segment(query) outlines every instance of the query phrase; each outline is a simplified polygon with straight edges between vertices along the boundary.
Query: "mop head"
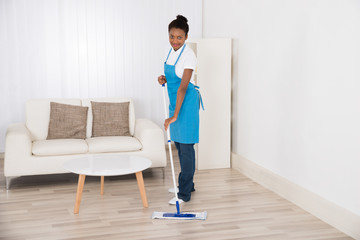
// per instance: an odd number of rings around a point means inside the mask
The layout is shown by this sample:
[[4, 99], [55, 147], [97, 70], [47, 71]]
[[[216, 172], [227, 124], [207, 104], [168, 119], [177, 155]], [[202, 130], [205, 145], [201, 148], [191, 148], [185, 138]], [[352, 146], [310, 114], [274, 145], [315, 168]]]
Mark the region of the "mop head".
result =
[[207, 214], [207, 213], [205, 210], [204, 212], [194, 213], [187, 212], [177, 213], [158, 212], [153, 212], [152, 217], [152, 219], [164, 219], [191, 220], [206, 220]]

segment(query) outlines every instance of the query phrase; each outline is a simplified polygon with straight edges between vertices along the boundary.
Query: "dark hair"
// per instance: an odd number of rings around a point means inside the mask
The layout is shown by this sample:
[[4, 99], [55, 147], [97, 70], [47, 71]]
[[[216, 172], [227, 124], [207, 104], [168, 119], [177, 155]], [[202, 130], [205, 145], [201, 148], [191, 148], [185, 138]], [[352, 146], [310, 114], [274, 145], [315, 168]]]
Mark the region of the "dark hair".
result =
[[176, 19], [171, 22], [168, 27], [168, 29], [169, 33], [171, 29], [174, 28], [182, 29], [185, 33], [185, 35], [187, 35], [189, 31], [189, 26], [187, 22], [188, 22], [187, 18], [181, 15], [177, 15]]

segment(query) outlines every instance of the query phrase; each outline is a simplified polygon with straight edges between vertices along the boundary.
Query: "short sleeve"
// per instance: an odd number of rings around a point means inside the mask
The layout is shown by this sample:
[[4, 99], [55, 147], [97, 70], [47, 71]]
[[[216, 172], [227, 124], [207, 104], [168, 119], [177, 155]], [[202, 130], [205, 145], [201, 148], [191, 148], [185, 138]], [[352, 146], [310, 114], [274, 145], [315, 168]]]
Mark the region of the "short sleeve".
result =
[[195, 54], [192, 50], [187, 52], [189, 53], [187, 54], [185, 59], [184, 60], [184, 69], [190, 69], [195, 70], [196, 68], [197, 59], [196, 58]]

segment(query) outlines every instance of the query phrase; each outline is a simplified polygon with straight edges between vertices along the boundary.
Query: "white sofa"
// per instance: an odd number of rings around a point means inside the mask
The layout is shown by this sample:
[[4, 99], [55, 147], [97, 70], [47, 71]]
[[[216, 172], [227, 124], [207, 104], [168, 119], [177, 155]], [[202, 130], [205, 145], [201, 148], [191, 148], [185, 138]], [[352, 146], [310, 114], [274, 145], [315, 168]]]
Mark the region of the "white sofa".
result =
[[[142, 156], [151, 160], [152, 164], [151, 168], [166, 167], [166, 159], [165, 144], [163, 130], [149, 119], [135, 119], [134, 102], [130, 99], [106, 98], [108, 99], [37, 99], [26, 101], [25, 111], [26, 123], [19, 123], [11, 124], [8, 128], [6, 134], [4, 169], [4, 174], [6, 178], [6, 186], [8, 190], [10, 186], [10, 180], [14, 177], [30, 175], [55, 174], [68, 172], [63, 167], [63, 163], [71, 159], [96, 154], [122, 154]], [[86, 139], [62, 139], [46, 140], [47, 136], [50, 116], [50, 101], [59, 103], [89, 107], [88, 111]], [[90, 101], [103, 102], [130, 102], [129, 107], [129, 126], [130, 136], [120, 136], [92, 137], [92, 114]]]

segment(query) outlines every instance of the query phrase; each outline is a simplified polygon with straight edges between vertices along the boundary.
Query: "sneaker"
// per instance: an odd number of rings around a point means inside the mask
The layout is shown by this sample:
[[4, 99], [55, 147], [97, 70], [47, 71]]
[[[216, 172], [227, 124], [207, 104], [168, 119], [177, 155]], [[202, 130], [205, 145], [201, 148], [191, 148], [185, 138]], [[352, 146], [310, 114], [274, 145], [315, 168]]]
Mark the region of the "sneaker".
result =
[[[170, 205], [176, 205], [176, 199], [174, 196], [169, 202]], [[182, 199], [180, 199], [178, 200], [179, 204], [180, 204], [184, 202]]]
[[[175, 193], [174, 188], [169, 188], [168, 191], [170, 193], [174, 193], [174, 191]], [[177, 188], [177, 194], [179, 192], [179, 188]]]

